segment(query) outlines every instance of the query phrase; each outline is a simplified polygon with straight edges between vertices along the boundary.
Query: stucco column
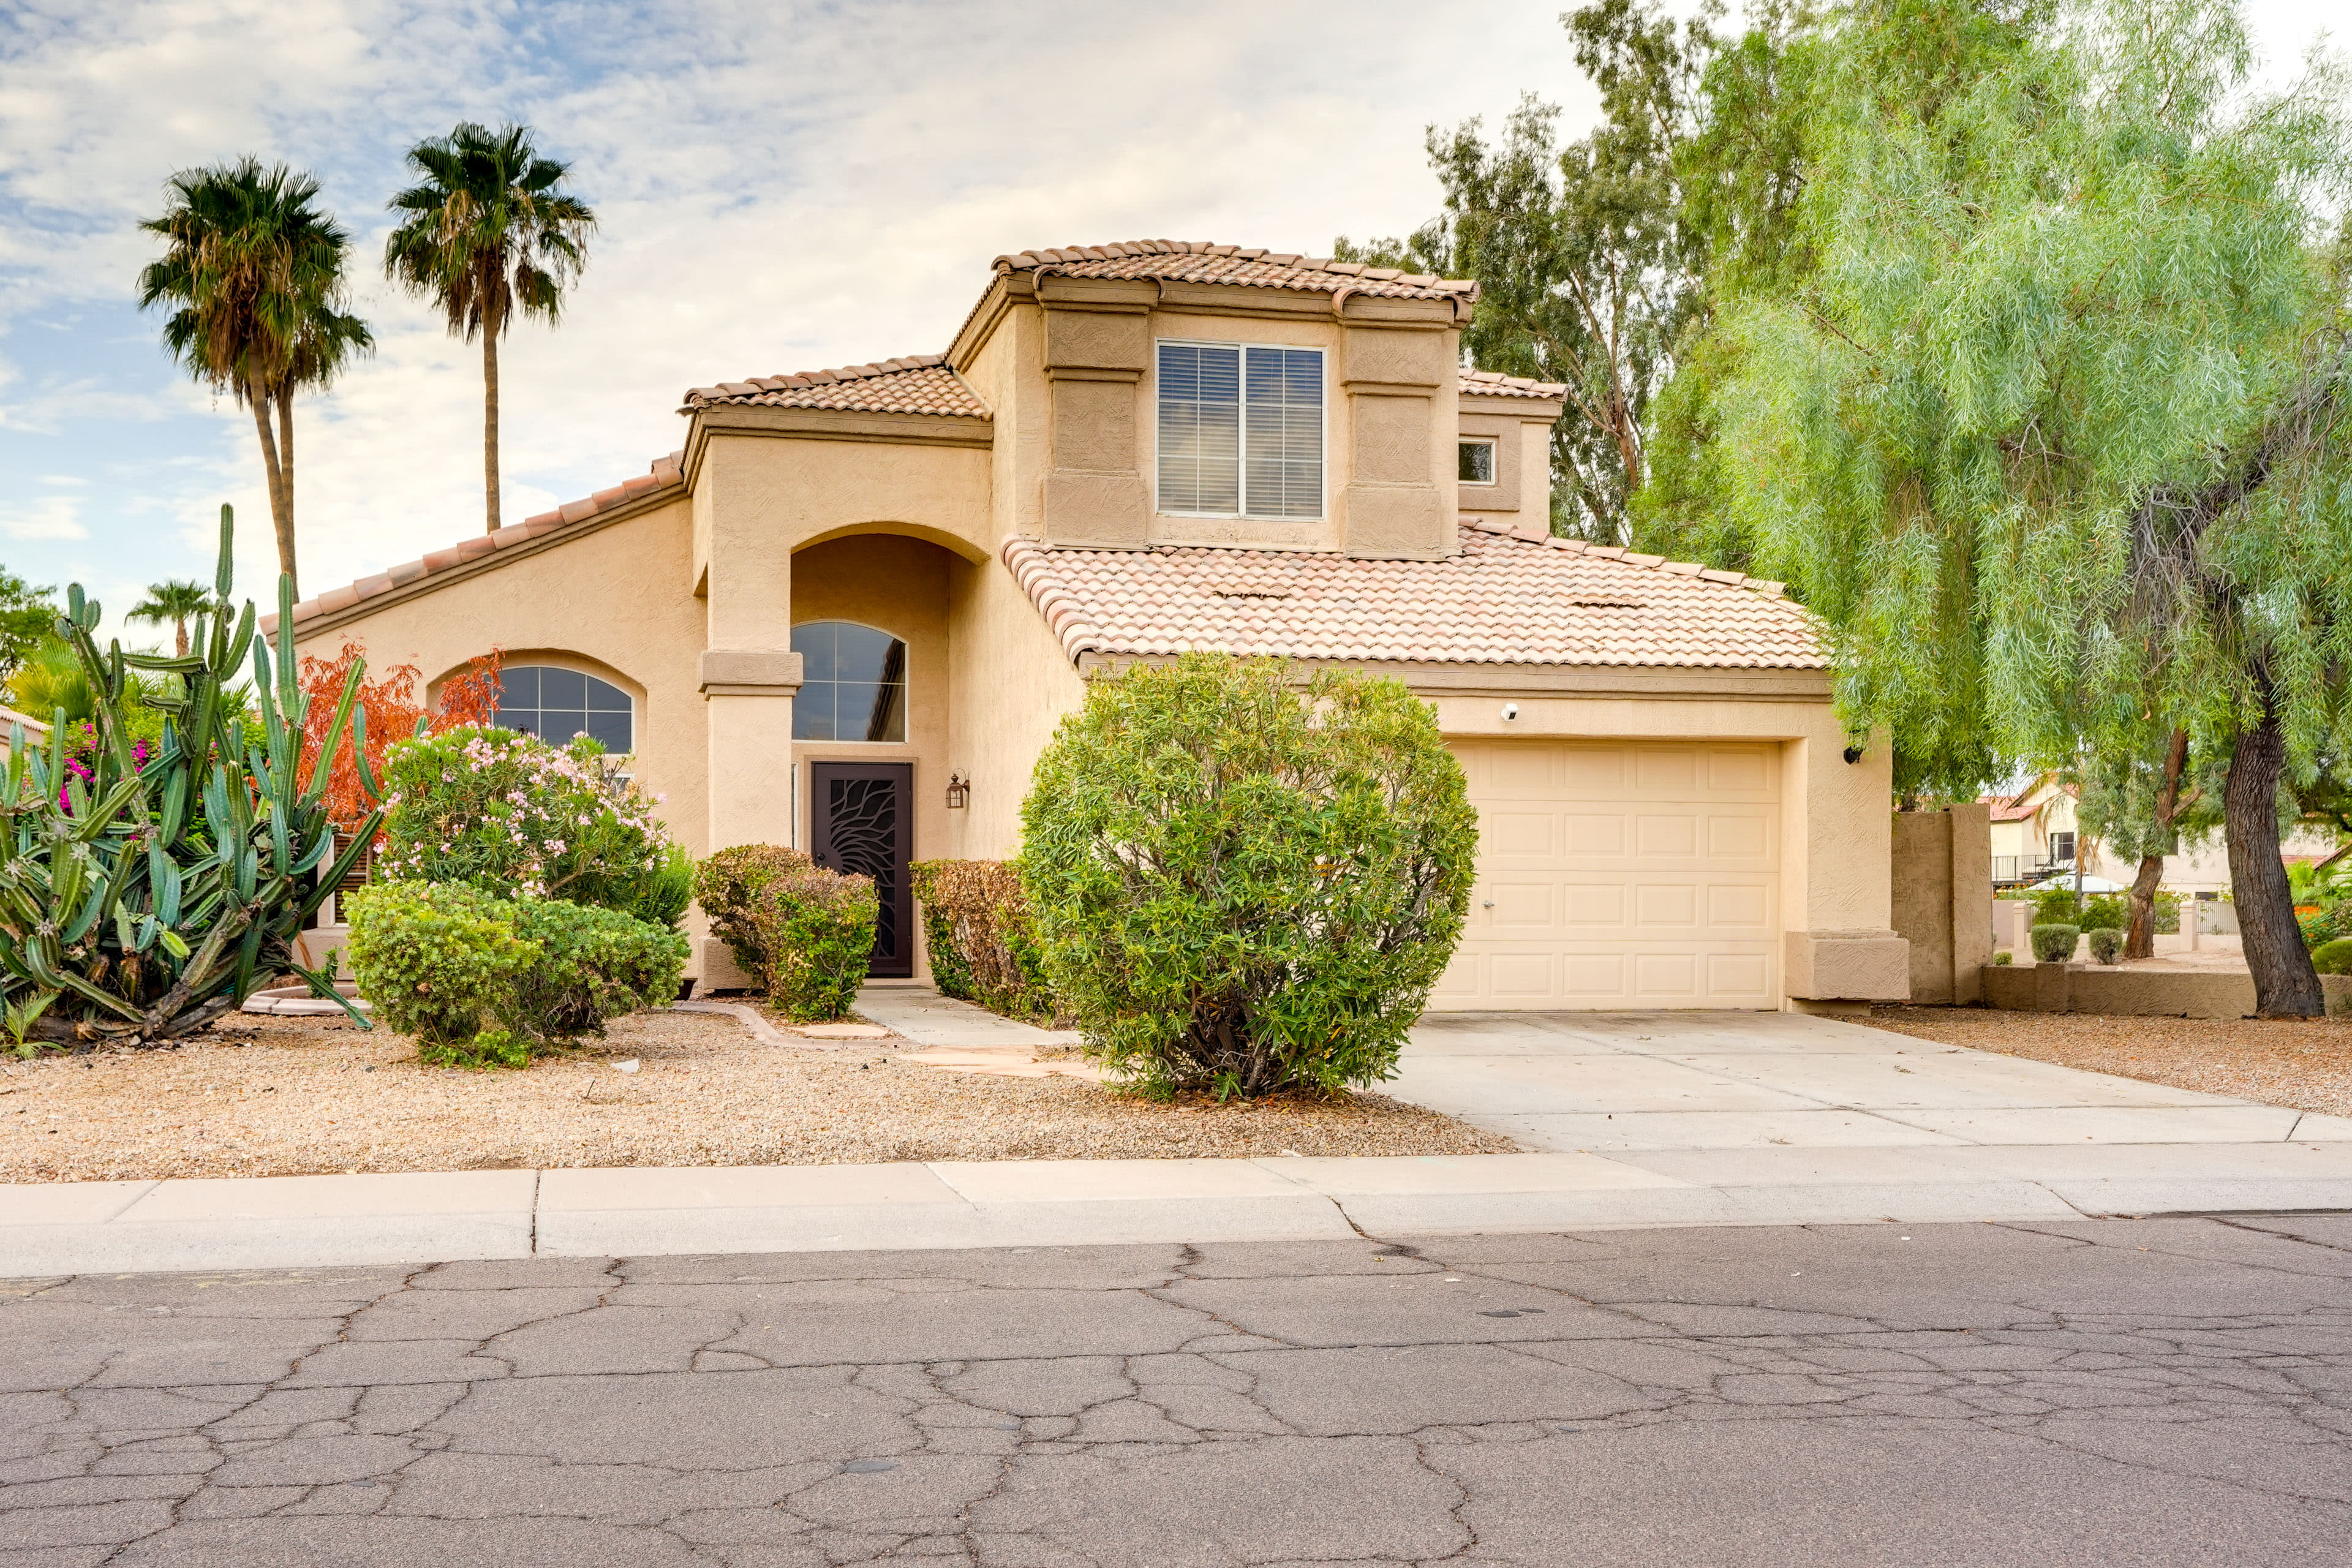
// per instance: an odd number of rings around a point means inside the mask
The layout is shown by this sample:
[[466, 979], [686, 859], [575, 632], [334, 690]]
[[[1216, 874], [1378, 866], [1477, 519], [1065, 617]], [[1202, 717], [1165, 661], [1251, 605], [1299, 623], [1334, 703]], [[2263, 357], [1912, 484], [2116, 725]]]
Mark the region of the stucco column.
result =
[[1908, 943], [1892, 930], [1892, 823], [1891, 749], [1883, 738], [1876, 738], [1850, 763], [1835, 743], [1810, 739], [1789, 742], [1785, 753], [1784, 827], [1784, 984], [1790, 1007], [1801, 1011], [1906, 999], [1910, 989]]

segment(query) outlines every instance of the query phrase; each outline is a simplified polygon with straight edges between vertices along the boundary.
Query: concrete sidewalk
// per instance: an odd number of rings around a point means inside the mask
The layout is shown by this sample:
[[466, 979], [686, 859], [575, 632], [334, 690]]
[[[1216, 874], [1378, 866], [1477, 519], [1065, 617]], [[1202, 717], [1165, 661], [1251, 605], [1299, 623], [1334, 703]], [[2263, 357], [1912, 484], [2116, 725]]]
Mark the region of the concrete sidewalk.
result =
[[[2109, 1215], [2352, 1210], [2352, 1121], [1937, 1044], [1851, 1024], [1794, 1015], [1434, 1015], [1418, 1026], [1391, 1093], [1507, 1133], [1539, 1152], [1465, 1157], [953, 1163], [725, 1168], [552, 1169], [0, 1186], [0, 1276], [377, 1264], [522, 1258], [1271, 1241], [1716, 1225], [2064, 1219]], [[1062, 1037], [948, 1001], [924, 987], [876, 987], [860, 995], [860, 1012], [934, 1051], [1022, 1055]]]
[[501, 1258], [1322, 1239], [1707, 1225], [2075, 1218], [2112, 1215], [2352, 1210], [2352, 1139], [2333, 1142], [1704, 1150], [1405, 1158], [1024, 1162], [728, 1168], [624, 1168], [0, 1185], [0, 1276], [333, 1266]]

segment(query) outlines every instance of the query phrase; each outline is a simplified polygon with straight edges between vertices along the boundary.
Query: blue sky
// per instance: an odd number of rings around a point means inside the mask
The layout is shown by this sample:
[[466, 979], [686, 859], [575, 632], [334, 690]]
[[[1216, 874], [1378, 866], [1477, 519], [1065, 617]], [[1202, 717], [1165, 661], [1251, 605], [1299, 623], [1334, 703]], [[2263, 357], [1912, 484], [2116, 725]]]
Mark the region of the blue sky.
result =
[[[1433, 213], [1439, 195], [1420, 152], [1424, 124], [1506, 112], [1525, 89], [1563, 105], [1571, 132], [1593, 112], [1557, 17], [1566, 0], [1205, 1], [1183, 5], [719, 0], [609, 5], [321, 0], [0, 0], [0, 563], [42, 584], [79, 580], [117, 612], [149, 581], [209, 574], [217, 505], [238, 508], [241, 591], [267, 600], [275, 566], [250, 416], [177, 373], [131, 293], [152, 244], [136, 231], [172, 170], [250, 153], [310, 168], [357, 240], [355, 302], [379, 339], [376, 356], [298, 411], [298, 517], [304, 590], [311, 594], [458, 540], [480, 527], [479, 355], [380, 280], [384, 198], [403, 183], [402, 149], [465, 118], [530, 122], [604, 219], [587, 275], [559, 331], [522, 324], [503, 346], [505, 510], [509, 521], [620, 481], [681, 441], [677, 395], [690, 385], [942, 349], [1001, 251], [1148, 237], [1210, 239], [1324, 254], [1335, 234], [1401, 233]], [[2284, 66], [2307, 49], [2327, 7], [2306, 0], [2266, 0], [2252, 8], [2265, 56]]]

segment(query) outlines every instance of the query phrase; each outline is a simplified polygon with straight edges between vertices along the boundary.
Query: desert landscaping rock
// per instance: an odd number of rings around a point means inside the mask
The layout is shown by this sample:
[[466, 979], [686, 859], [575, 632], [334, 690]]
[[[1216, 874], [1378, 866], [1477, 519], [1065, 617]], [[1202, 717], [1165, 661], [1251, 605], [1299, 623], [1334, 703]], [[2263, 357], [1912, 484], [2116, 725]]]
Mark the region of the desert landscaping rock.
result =
[[2214, 1094], [2247, 1099], [2330, 1116], [2352, 1115], [2352, 1025], [2341, 1020], [2200, 1019], [2031, 1013], [1976, 1008], [1883, 1006], [1873, 1009], [1871, 1026], [1927, 1039]]
[[902, 1041], [761, 1044], [731, 1016], [664, 1010], [616, 1021], [608, 1039], [519, 1072], [478, 1073], [421, 1066], [408, 1039], [331, 1019], [238, 1016], [176, 1049], [54, 1056], [0, 1068], [0, 1182], [30, 1182], [631, 1165], [825, 1164], [892, 1161], [1477, 1153], [1516, 1149], [1508, 1139], [1376, 1094], [1332, 1103], [1288, 1101], [1256, 1106], [1148, 1103], [1069, 1076], [1015, 1078], [908, 1066]]

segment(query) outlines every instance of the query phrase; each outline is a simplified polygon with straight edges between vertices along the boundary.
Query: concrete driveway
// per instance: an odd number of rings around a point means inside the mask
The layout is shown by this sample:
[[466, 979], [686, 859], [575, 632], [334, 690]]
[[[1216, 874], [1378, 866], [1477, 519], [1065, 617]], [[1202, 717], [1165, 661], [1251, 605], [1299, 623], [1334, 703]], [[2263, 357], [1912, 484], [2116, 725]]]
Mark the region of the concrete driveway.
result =
[[1511, 1136], [1531, 1150], [1592, 1152], [1876, 1149], [1901, 1150], [1995, 1146], [2241, 1144], [2352, 1140], [2352, 1121], [1942, 1044], [1805, 1014], [1677, 1013], [1431, 1014], [1417, 1024], [1391, 1093]]

